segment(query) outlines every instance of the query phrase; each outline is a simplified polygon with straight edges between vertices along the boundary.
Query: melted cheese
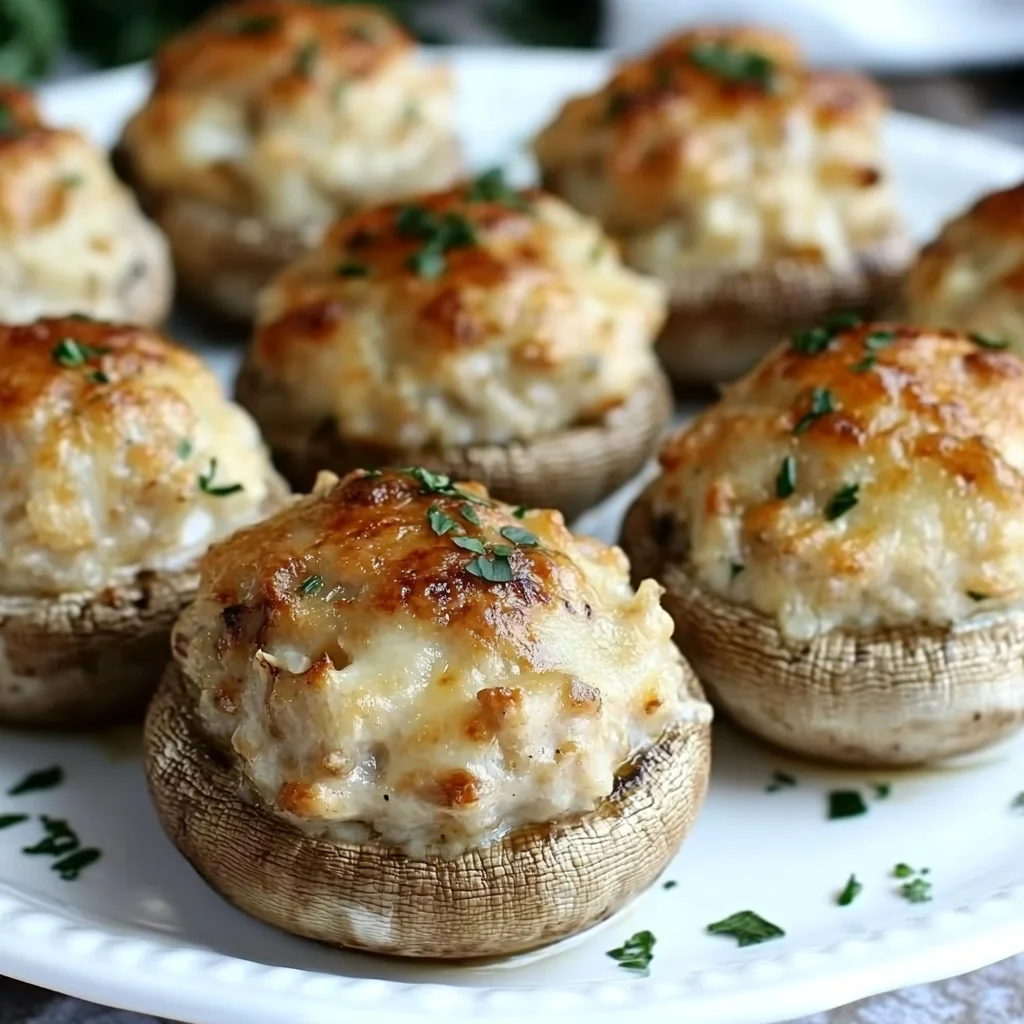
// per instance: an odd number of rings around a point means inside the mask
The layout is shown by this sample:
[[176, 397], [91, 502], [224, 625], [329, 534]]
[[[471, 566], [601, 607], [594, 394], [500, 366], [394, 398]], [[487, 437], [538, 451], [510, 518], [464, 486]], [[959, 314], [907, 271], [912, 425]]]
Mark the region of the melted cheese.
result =
[[[531, 511], [520, 521], [476, 484], [461, 486], [470, 497], [432, 493], [409, 474], [364, 475], [357, 471], [339, 483], [329, 474], [312, 497], [214, 547], [204, 561], [198, 599], [178, 624], [175, 651], [196, 692], [201, 721], [212, 737], [233, 750], [257, 795], [277, 813], [303, 828], [358, 840], [376, 836], [418, 855], [430, 848], [454, 852], [482, 843], [520, 825], [591, 810], [612, 791], [616, 769], [679, 719], [708, 721], [711, 709], [688, 693], [684, 665], [671, 640], [672, 622], [659, 605], [660, 587], [646, 580], [634, 594], [622, 551], [568, 533], [558, 512]], [[511, 582], [490, 582], [468, 571], [478, 555], [456, 545], [453, 538], [510, 544]], [[498, 533], [516, 528], [533, 531], [537, 546], [522, 546]], [[457, 524], [441, 535], [430, 525], [431, 510]]]
[[168, 249], [160, 232], [141, 215], [129, 191], [116, 179], [104, 154], [77, 132], [52, 129], [43, 125], [30, 95], [6, 86], [0, 88], [0, 115], [5, 119], [0, 129], [0, 319], [7, 322], [28, 322], [39, 316], [79, 312], [105, 318], [131, 318], [135, 310], [130, 298], [142, 277], [151, 276], [157, 288], [166, 288], [170, 277]]
[[409, 263], [427, 243], [400, 230], [402, 207], [379, 207], [337, 224], [320, 248], [284, 271], [262, 296], [251, 358], [263, 378], [282, 388], [295, 412], [315, 425], [332, 417], [340, 436], [408, 447], [441, 444], [501, 443], [535, 438], [574, 424], [596, 420], [626, 399], [655, 368], [652, 343], [664, 317], [665, 302], [660, 286], [622, 267], [613, 246], [596, 225], [550, 197], [531, 194], [523, 205], [469, 200], [465, 189], [425, 197], [416, 205], [426, 216], [464, 218], [475, 232], [476, 242], [448, 251], [440, 274], [424, 278]]
[[[801, 640], [837, 628], [866, 630], [911, 624], [947, 624], [1021, 605], [1024, 590], [1024, 363], [1012, 354], [983, 348], [964, 337], [883, 324], [841, 331], [823, 354], [805, 355], [784, 344], [662, 449], [662, 473], [653, 493], [656, 513], [675, 523], [675, 544], [701, 582], [718, 595], [776, 618], [785, 634]], [[795, 493], [779, 497], [779, 481], [785, 459], [792, 459]], [[797, 429], [816, 401], [835, 407]], [[856, 488], [854, 507], [839, 515], [844, 489]], [[863, 368], [874, 344], [876, 363]]]
[[912, 322], [952, 329], [976, 332], [1009, 341], [1016, 352], [1024, 353], [1024, 184], [988, 195], [944, 227], [935, 240], [923, 248], [909, 274], [905, 285], [906, 315]]
[[[647, 55], [622, 65], [608, 83], [594, 94], [572, 99], [533, 143], [546, 183], [582, 211], [596, 217], [622, 241], [627, 262], [681, 288], [693, 268], [749, 269], [777, 259], [811, 260], [839, 270], [853, 266], [858, 252], [897, 232], [898, 219], [882, 146], [881, 125], [885, 99], [873, 84], [859, 76], [807, 71], [788, 38], [754, 29], [704, 29], [673, 36]], [[709, 49], [771, 61], [771, 80], [763, 87], [756, 81], [732, 81], [694, 59]]]
[[[255, 425], [241, 409], [226, 400], [213, 374], [197, 357], [145, 329], [68, 317], [20, 326], [0, 326], [0, 590], [9, 593], [53, 593], [92, 590], [134, 575], [139, 569], [181, 568], [191, 563], [211, 541], [257, 518], [267, 497], [271, 470]], [[238, 484], [242, 490], [218, 496], [217, 489]]]
[[419, 64], [410, 38], [381, 11], [368, 7], [273, 0], [245, 0], [218, 9], [166, 45], [157, 57], [155, 91], [125, 129], [124, 144], [138, 179], [152, 192], [198, 198], [279, 226], [324, 225], [337, 214], [363, 204], [447, 185], [458, 172], [452, 88], [447, 68]]

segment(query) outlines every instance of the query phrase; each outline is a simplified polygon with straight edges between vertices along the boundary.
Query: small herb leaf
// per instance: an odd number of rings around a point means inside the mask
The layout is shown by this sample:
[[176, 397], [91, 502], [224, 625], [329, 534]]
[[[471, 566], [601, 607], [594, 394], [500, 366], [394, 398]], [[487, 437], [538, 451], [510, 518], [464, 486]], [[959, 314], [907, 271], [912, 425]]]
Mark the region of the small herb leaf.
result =
[[513, 578], [511, 566], [507, 557], [496, 557], [490, 560], [481, 554], [466, 566], [467, 571], [473, 575], [491, 582], [510, 582]]
[[930, 902], [932, 898], [932, 883], [924, 878], [920, 877], [916, 877], [900, 886], [899, 890], [901, 895], [909, 902], [914, 903]]
[[298, 592], [303, 595], [307, 596], [315, 594], [322, 588], [324, 581], [323, 575], [315, 574], [309, 576], [302, 581], [298, 588]]
[[9, 796], [16, 796], [31, 792], [53, 788], [61, 784], [64, 780], [64, 770], [58, 766], [54, 766], [29, 774], [7, 791]]
[[11, 814], [0, 814], [0, 830], [15, 826], [28, 820], [29, 815], [23, 814], [13, 813]]
[[792, 433], [798, 435], [806, 431], [820, 418], [835, 411], [835, 406], [832, 394], [827, 388], [815, 387], [812, 392], [810, 408], [808, 412], [804, 414], [794, 427]]
[[862, 883], [858, 881], [855, 875], [851, 874], [844, 888], [837, 898], [837, 904], [840, 906], [847, 906], [853, 903], [853, 902], [861, 892], [863, 888]]
[[996, 338], [972, 331], [969, 335], [970, 340], [980, 347], [991, 350], [1004, 350], [1008, 348], [1010, 343], [1007, 339]]
[[214, 485], [213, 481], [216, 474], [218, 460], [212, 457], [207, 473], [198, 475], [198, 484], [200, 491], [214, 497], [224, 497], [236, 494], [244, 490], [244, 486], [240, 483], [224, 485]]
[[67, 881], [77, 880], [82, 870], [100, 859], [102, 855], [98, 849], [92, 848], [81, 848], [57, 861], [51, 865], [51, 870], [57, 872], [62, 880]]
[[914, 869], [908, 864], [900, 862], [895, 865], [892, 873], [895, 878], [900, 879], [910, 878], [914, 873]]
[[456, 545], [466, 550], [482, 555], [486, 554], [487, 550], [483, 542], [477, 538], [473, 537], [456, 536], [451, 539]]
[[1013, 813], [1024, 815], [1024, 792], [1019, 792], [1013, 799], [1010, 804], [1010, 808]]
[[797, 779], [790, 774], [779, 771], [775, 771], [772, 776], [772, 780], [765, 788], [765, 792], [775, 792], [787, 788], [792, 788], [797, 786]]
[[516, 209], [524, 209], [529, 205], [524, 197], [506, 182], [503, 170], [499, 167], [494, 167], [484, 172], [475, 178], [471, 184], [467, 197], [471, 202], [494, 202]]
[[775, 73], [775, 64], [769, 57], [756, 51], [738, 49], [724, 42], [709, 42], [696, 45], [690, 50], [690, 59], [695, 66], [716, 76], [726, 82], [744, 85], [766, 92], [772, 90]]
[[796, 485], [796, 463], [793, 456], [786, 456], [782, 461], [776, 480], [776, 494], [779, 499], [787, 499], [795, 493]]
[[851, 484], [842, 488], [833, 495], [825, 509], [825, 516], [828, 521], [834, 521], [840, 518], [856, 506], [859, 501], [859, 484]]
[[874, 783], [872, 788], [875, 798], [880, 800], [889, 798], [892, 788], [891, 783], [886, 782], [884, 783]]
[[832, 820], [852, 817], [861, 815], [867, 812], [867, 806], [860, 792], [853, 790], [837, 790], [829, 793], [828, 819]]
[[656, 940], [652, 932], [645, 930], [636, 933], [624, 942], [623, 946], [607, 951], [606, 955], [616, 961], [621, 968], [642, 973], [645, 977], [649, 972], [650, 964], [653, 958], [653, 950]]
[[460, 514], [469, 522], [477, 527], [481, 526], [481, 521], [479, 515], [470, 503], [465, 503], [460, 508]]
[[500, 529], [500, 534], [515, 545], [527, 547], [538, 546], [540, 542], [536, 535], [524, 528], [515, 526], [505, 526]]
[[785, 931], [749, 909], [731, 915], [719, 921], [708, 925], [706, 929], [709, 934], [730, 936], [736, 939], [739, 946], [743, 947], [757, 944], [784, 936]]
[[434, 533], [440, 536], [458, 528], [456, 521], [446, 514], [437, 505], [432, 505], [428, 510], [427, 516], [429, 524]]

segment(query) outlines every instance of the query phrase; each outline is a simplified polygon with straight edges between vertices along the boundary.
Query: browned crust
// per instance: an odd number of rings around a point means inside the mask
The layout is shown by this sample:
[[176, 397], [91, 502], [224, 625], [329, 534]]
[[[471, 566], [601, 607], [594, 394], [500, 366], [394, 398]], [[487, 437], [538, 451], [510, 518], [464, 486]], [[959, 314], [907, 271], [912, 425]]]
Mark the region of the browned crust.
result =
[[[105, 727], [141, 717], [154, 686], [170, 655], [170, 630], [182, 609], [193, 599], [200, 578], [195, 565], [176, 572], [140, 571], [131, 581], [96, 591], [45, 597], [0, 594], [0, 725], [53, 729], [80, 729]], [[268, 512], [282, 503], [288, 492], [284, 483], [275, 477], [271, 482], [274, 494], [267, 504]]]
[[741, 377], [788, 334], [821, 321], [831, 313], [855, 311], [869, 317], [886, 309], [895, 300], [913, 252], [909, 238], [900, 232], [859, 253], [856, 264], [844, 273], [836, 273], [821, 264], [802, 260], [781, 260], [769, 268], [725, 274], [714, 271], [695, 272], [687, 276], [683, 287], [676, 287], [670, 298], [670, 313], [656, 347], [660, 358], [672, 381], [685, 385], [711, 385]]
[[[122, 143], [114, 150], [113, 161], [118, 173], [134, 190], [143, 208], [162, 228], [170, 244], [179, 289], [183, 298], [206, 312], [232, 323], [250, 323], [255, 316], [259, 292], [278, 272], [318, 244], [326, 226], [290, 229], [270, 225], [253, 216], [240, 214], [204, 200], [182, 195], [162, 195], [148, 188], [133, 171], [127, 149]], [[462, 166], [458, 142], [451, 140], [451, 177], [456, 177]], [[347, 211], [339, 209], [339, 217]]]
[[672, 397], [665, 377], [658, 371], [642, 382], [624, 404], [610, 411], [597, 423], [571, 427], [549, 437], [526, 443], [419, 449], [407, 449], [338, 437], [333, 418], [314, 425], [304, 420], [281, 390], [266, 381], [252, 363], [251, 352], [244, 362], [236, 384], [236, 400], [252, 414], [262, 430], [280, 471], [298, 491], [310, 490], [319, 471], [327, 468], [341, 476], [357, 468], [420, 465], [457, 479], [479, 481], [499, 500], [528, 507], [557, 508], [570, 520], [603, 499], [637, 473], [652, 453], [672, 414]]
[[834, 762], [868, 766], [908, 766], [935, 761], [983, 748], [1016, 733], [1024, 723], [1024, 620], [1007, 616], [972, 629], [928, 626], [857, 633], [835, 630], [803, 643], [786, 642], [773, 621], [753, 610], [724, 601], [695, 581], [682, 555], [672, 553], [685, 545], [665, 538], [673, 524], [654, 520], [647, 495], [642, 495], [627, 514], [621, 538], [636, 578], [655, 576], [666, 589], [662, 604], [675, 620], [677, 642], [716, 704], [742, 726], [771, 743], [801, 755]]
[[[610, 916], [652, 883], [667, 864], [694, 821], [706, 791], [710, 759], [710, 727], [706, 724], [678, 724], [635, 761], [635, 769], [592, 814], [519, 830], [490, 845], [453, 858], [410, 859], [393, 847], [328, 841], [309, 836], [239, 796], [244, 779], [238, 766], [214, 753], [196, 730], [181, 673], [171, 664], [150, 707], [145, 728], [145, 759], [149, 785], [161, 822], [172, 841], [210, 885], [238, 907], [286, 931], [332, 944], [403, 956], [458, 958], [505, 955], [530, 950], [575, 934]], [[699, 694], [697, 681], [688, 673], [692, 693]]]

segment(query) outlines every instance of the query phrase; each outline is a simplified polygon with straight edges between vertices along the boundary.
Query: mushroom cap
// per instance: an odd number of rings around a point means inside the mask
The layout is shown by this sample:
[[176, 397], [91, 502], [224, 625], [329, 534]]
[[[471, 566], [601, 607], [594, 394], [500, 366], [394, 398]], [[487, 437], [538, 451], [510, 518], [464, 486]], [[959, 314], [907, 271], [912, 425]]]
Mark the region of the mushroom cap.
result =
[[9, 323], [28, 322], [38, 317], [77, 313], [149, 325], [161, 322], [169, 311], [173, 290], [171, 262], [167, 244], [157, 227], [145, 218], [128, 190], [116, 179], [104, 153], [79, 132], [48, 126], [42, 119], [34, 96], [27, 91], [0, 81], [0, 319]]
[[669, 316], [657, 342], [657, 353], [672, 382], [681, 385], [712, 385], [733, 380], [743, 375], [778, 344], [779, 339], [835, 313], [856, 311], [867, 317], [886, 311], [896, 299], [913, 250], [910, 236], [896, 229], [887, 237], [856, 251], [850, 264], [837, 269], [812, 260], [782, 259], [764, 267], [745, 270], [694, 268], [676, 282], [670, 291]]
[[[286, 931], [328, 943], [392, 955], [455, 958], [506, 955], [533, 949], [575, 934], [610, 916], [657, 878], [690, 828], [704, 796], [709, 772], [710, 726], [706, 721], [677, 724], [636, 758], [611, 795], [590, 813], [515, 831], [494, 842], [452, 858], [411, 859], [392, 846], [323, 840], [302, 832], [242, 796], [243, 777], [235, 762], [210, 747], [195, 726], [179, 668], [170, 666], [150, 707], [145, 728], [145, 758], [148, 782], [162, 825], [175, 845], [212, 887], [240, 908]], [[687, 679], [693, 696], [701, 692], [691, 674]]]
[[656, 368], [621, 406], [608, 411], [597, 423], [576, 426], [530, 442], [499, 445], [410, 449], [342, 439], [330, 419], [312, 427], [294, 416], [294, 404], [276, 387], [268, 383], [247, 357], [236, 384], [236, 398], [258, 422], [279, 470], [297, 490], [308, 490], [323, 468], [342, 474], [361, 467], [419, 465], [459, 480], [479, 480], [500, 500], [533, 508], [557, 508], [570, 520], [606, 497], [642, 469], [671, 418], [673, 403], [667, 380]]
[[722, 599], [696, 580], [684, 557], [660, 539], [665, 530], [653, 514], [649, 491], [634, 503], [624, 522], [621, 541], [636, 577], [653, 576], [665, 587], [663, 605], [676, 623], [675, 639], [715, 703], [750, 732], [788, 751], [826, 761], [863, 766], [907, 766], [935, 761], [983, 748], [1015, 733], [1024, 725], [1024, 616], [1019, 612], [992, 615], [991, 619], [944, 627], [929, 625], [859, 631], [834, 629], [807, 640], [787, 640], [772, 620], [754, 610]]

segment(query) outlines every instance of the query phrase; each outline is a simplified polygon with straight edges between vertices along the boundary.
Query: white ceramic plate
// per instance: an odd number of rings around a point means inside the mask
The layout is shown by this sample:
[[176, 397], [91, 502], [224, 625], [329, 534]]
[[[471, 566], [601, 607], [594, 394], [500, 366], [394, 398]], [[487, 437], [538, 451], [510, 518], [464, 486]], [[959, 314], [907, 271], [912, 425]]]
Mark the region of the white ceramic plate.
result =
[[[277, 933], [226, 905], [201, 882], [163, 836], [148, 803], [133, 732], [104, 738], [52, 739], [0, 731], [0, 795], [30, 771], [60, 764], [67, 775], [62, 786], [19, 796], [0, 796], [0, 812], [62, 817], [103, 856], [75, 881], [61, 881], [47, 858], [20, 852], [40, 836], [38, 818], [0, 830], [0, 972], [100, 1002], [191, 1022], [254, 1024], [287, 1022], [512, 1021], [651, 1021], [672, 1016], [692, 1024], [748, 1024], [783, 1020], [883, 990], [963, 972], [1024, 950], [1024, 817], [1009, 806], [1024, 783], [1024, 745], [1020, 742], [938, 771], [888, 774], [847, 773], [797, 764], [719, 727], [711, 797], [691, 837], [665, 876], [677, 886], [658, 886], [602, 928], [569, 944], [510, 962], [457, 966], [399, 961], [338, 952]], [[463, 128], [471, 157], [480, 164], [512, 155], [565, 94], [599, 80], [605, 65], [594, 56], [477, 51], [455, 54], [463, 95]], [[1024, 151], [918, 120], [895, 116], [891, 126], [892, 151], [907, 209], [917, 232], [926, 232], [980, 191], [1024, 177]], [[144, 73], [130, 70], [64, 85], [45, 96], [50, 113], [109, 142], [144, 89]], [[785, 929], [785, 938], [740, 950], [730, 939], [705, 934], [706, 924], [750, 908]], [[632, 977], [604, 953], [643, 928], [658, 939], [649, 978]], [[913, 905], [901, 897], [891, 869], [898, 861], [931, 869], [933, 900]], [[868, 814], [843, 820], [826, 820], [829, 790], [859, 788], [868, 800]], [[586, 518], [587, 528], [609, 539], [616, 536], [621, 496]], [[227, 377], [238, 354], [225, 341], [191, 335]], [[852, 871], [865, 885], [854, 905], [840, 908], [834, 900]], [[792, 774], [797, 786], [765, 792], [778, 769]], [[869, 784], [891, 782], [891, 796], [877, 800]]]

